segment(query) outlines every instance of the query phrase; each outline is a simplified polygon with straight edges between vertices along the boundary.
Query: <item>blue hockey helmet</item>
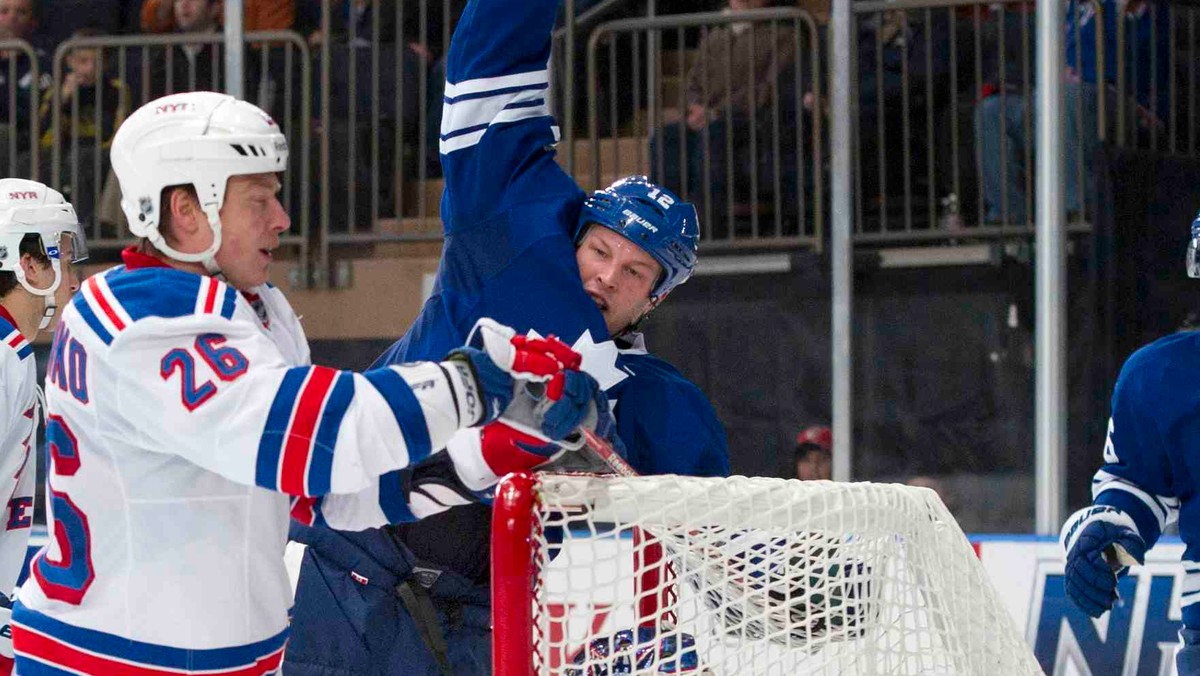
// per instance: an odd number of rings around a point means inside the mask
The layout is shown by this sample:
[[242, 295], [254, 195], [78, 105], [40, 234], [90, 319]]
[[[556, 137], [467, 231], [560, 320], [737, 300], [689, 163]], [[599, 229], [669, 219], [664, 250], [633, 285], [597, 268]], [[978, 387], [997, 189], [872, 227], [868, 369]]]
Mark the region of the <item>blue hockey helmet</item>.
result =
[[660, 300], [676, 287], [689, 279], [695, 269], [699, 231], [697, 211], [692, 204], [683, 201], [671, 191], [652, 182], [646, 176], [634, 176], [624, 177], [604, 189], [594, 192], [584, 203], [578, 222], [575, 238], [577, 246], [591, 224], [600, 225], [620, 234], [650, 254], [662, 266], [662, 273], [650, 294], [655, 301]]

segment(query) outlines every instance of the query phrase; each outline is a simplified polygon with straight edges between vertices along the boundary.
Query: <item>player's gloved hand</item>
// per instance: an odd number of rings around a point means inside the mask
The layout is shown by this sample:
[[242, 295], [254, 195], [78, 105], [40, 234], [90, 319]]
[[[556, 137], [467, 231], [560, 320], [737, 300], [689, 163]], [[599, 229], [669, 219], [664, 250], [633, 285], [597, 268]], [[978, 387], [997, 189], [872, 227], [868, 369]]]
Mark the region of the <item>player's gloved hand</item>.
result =
[[446, 359], [467, 365], [484, 405], [477, 419], [464, 421], [466, 426], [485, 424], [502, 417], [511, 424], [533, 435], [544, 436], [549, 440], [562, 438], [577, 426], [581, 418], [578, 411], [591, 396], [596, 381], [578, 371], [581, 357], [555, 337], [538, 338], [516, 335], [514, 330], [487, 318], [479, 320], [469, 336], [467, 346], [451, 351]]
[[566, 369], [543, 387], [533, 384], [517, 390], [511, 403], [498, 419], [482, 428], [480, 440], [482, 456], [492, 473], [499, 477], [511, 472], [535, 468], [554, 459], [565, 451], [581, 448], [584, 440], [578, 430], [582, 427], [594, 429], [600, 417], [596, 411], [601, 410], [610, 419], [606, 399], [597, 382], [585, 372]]
[[[1126, 573], [1131, 563], [1143, 564], [1146, 546], [1132, 518], [1120, 510], [1110, 506], [1098, 505], [1085, 508], [1075, 513], [1064, 525], [1060, 539], [1068, 555], [1065, 570], [1065, 588], [1068, 595], [1079, 608], [1092, 617], [1098, 617], [1111, 608], [1118, 597], [1116, 589], [1118, 578]], [[1121, 555], [1115, 547], [1121, 548], [1128, 557]]]

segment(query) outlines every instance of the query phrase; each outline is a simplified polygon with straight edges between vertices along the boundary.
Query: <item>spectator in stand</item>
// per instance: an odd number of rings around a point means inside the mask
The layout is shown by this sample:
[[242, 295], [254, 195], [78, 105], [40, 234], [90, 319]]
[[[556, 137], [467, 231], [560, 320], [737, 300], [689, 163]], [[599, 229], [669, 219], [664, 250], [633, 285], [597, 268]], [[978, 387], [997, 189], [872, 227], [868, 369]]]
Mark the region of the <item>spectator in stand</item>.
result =
[[[172, 46], [152, 51], [149, 91], [151, 98], [173, 93], [191, 91], [224, 91], [224, 62], [219, 45], [210, 43]], [[172, 24], [176, 33], [204, 34], [217, 32], [220, 27], [219, 20], [221, 4], [220, 0], [174, 0]], [[255, 56], [253, 51], [247, 51], [245, 61], [245, 81], [252, 85], [258, 82]], [[247, 86], [247, 99], [257, 100], [256, 89]]]
[[[245, 32], [276, 30], [287, 30], [292, 28], [296, 18], [295, 0], [244, 0], [244, 28]], [[181, 25], [173, 5], [179, 5], [178, 0], [145, 0], [141, 12], [141, 28], [144, 33], [167, 33], [186, 30]], [[221, 2], [215, 2], [216, 6], [214, 20], [218, 25], [221, 20]]]
[[[128, 113], [130, 102], [129, 90], [125, 83], [108, 72], [99, 72], [100, 49], [75, 47], [64, 58], [64, 75], [59, 94], [61, 117], [60, 147], [63, 159], [59, 179], [60, 190], [75, 205], [78, 218], [86, 227], [95, 212], [95, 199], [98, 186], [103, 184], [104, 174], [96, 175], [97, 168], [104, 172], [108, 165], [108, 149], [115, 132]], [[53, 124], [54, 98], [49, 90], [43, 97], [39, 112], [43, 133], [39, 149], [41, 153], [40, 172], [44, 178], [52, 172]], [[88, 37], [102, 34], [94, 29], [81, 29], [71, 37]]]
[[830, 428], [825, 426], [811, 426], [798, 433], [794, 454], [795, 478], [802, 480], [828, 480], [832, 479], [831, 464], [832, 436]]
[[[764, 23], [758, 26], [745, 22], [718, 26], [709, 30], [698, 46], [699, 58], [688, 72], [686, 80], [686, 109], [682, 111], [667, 110], [664, 114], [665, 125], [651, 138], [650, 155], [652, 178], [681, 193], [682, 197], [696, 202], [702, 216], [707, 188], [717, 215], [728, 201], [751, 201], [745, 170], [735, 165], [735, 185], [727, 185], [727, 143], [731, 135], [734, 151], [749, 148], [749, 137], [756, 112], [771, 102], [778, 76], [795, 58], [795, 33], [791, 22], [779, 22], [777, 32]], [[761, 9], [776, 5], [794, 5], [794, 0], [730, 0], [725, 12]]]
[[[420, 10], [414, 6], [398, 8], [394, 5], [377, 4], [372, 0], [338, 0], [331, 3], [329, 31], [322, 27], [319, 1], [300, 5], [300, 27], [309, 29], [307, 38], [316, 59], [322, 58], [320, 50], [328, 46], [331, 69], [330, 120], [317, 119], [321, 132], [329, 135], [332, 147], [355, 150], [354, 154], [344, 151], [331, 158], [329, 174], [332, 187], [331, 208], [337, 223], [367, 227], [372, 219], [372, 152], [378, 150], [380, 171], [394, 166], [395, 133], [406, 150], [402, 156], [402, 175], [378, 182], [381, 215], [393, 215], [387, 210], [395, 203], [392, 192], [400, 181], [414, 181], [423, 167], [427, 176], [441, 176], [441, 166], [438, 154], [444, 72], [442, 54], [445, 20], [442, 2], [430, 2], [422, 24]], [[457, 18], [464, 0], [448, 2], [449, 18]], [[320, 116], [320, 84], [313, 89], [313, 110]], [[380, 124], [375, 134], [368, 133], [377, 110]], [[350, 181], [353, 176], [354, 211], [350, 213]], [[424, 137], [425, 155], [420, 155], [420, 141]], [[378, 50], [371, 48], [378, 33]], [[379, 89], [372, 88], [373, 74]]]
[[[113, 136], [129, 111], [129, 88], [120, 80], [98, 70], [100, 50], [95, 48], [74, 48], [64, 59], [65, 71], [59, 98], [63, 121], [62, 129], [64, 146], [74, 139], [100, 142], [90, 144], [103, 148], [109, 147]], [[41, 128], [44, 132], [40, 144], [44, 150], [50, 149], [53, 142], [52, 124], [54, 99], [49, 93], [43, 99], [40, 108]], [[99, 30], [82, 28], [71, 37], [87, 37], [103, 35]], [[77, 116], [73, 117], [73, 111], [77, 109]]]
[[[1161, 128], [1168, 115], [1169, 70], [1168, 3], [1145, 0], [1100, 0], [1105, 26], [1098, 28], [1093, 5], [1088, 1], [1069, 0], [1065, 26], [1065, 65], [1062, 113], [1064, 160], [1063, 196], [1068, 216], [1083, 215], [1087, 203], [1093, 203], [1093, 150], [1099, 141], [1097, 112], [1101, 93], [1105, 96], [1110, 135], [1115, 128], [1118, 104], [1127, 106], [1127, 122], [1144, 131], [1153, 126]], [[1029, 114], [1028, 132], [1036, 137], [1036, 94], [1027, 102], [1018, 90], [1001, 93], [993, 86], [976, 108], [973, 124], [983, 160], [982, 175], [986, 222], [1024, 224], [1032, 217], [1027, 210], [1026, 173], [1033, 170], [1025, 164], [1025, 144], [1034, 140], [1026, 135], [1025, 114]], [[1126, 82], [1135, 83], [1136, 91], [1117, 93], [1118, 20], [1124, 21]], [[1102, 79], [1097, 75], [1096, 30], [1102, 30], [1106, 61]], [[1078, 163], [1083, 162], [1083, 186], [1078, 179]], [[1000, 140], [1002, 135], [1007, 139], [1002, 153]]]
[[[50, 86], [51, 76], [49, 59], [44, 51], [34, 47], [39, 73], [35, 83], [31, 61], [22, 50], [0, 50], [0, 168], [3, 175], [29, 175], [29, 165], [18, 163], [17, 154], [28, 153], [30, 146], [30, 122], [34, 115], [31, 105], [33, 90], [43, 91]], [[32, 0], [0, 0], [0, 39], [14, 39], [32, 41], [37, 25], [37, 8]], [[15, 103], [15, 108], [10, 107], [10, 100]], [[10, 80], [10, 70], [15, 77]]]

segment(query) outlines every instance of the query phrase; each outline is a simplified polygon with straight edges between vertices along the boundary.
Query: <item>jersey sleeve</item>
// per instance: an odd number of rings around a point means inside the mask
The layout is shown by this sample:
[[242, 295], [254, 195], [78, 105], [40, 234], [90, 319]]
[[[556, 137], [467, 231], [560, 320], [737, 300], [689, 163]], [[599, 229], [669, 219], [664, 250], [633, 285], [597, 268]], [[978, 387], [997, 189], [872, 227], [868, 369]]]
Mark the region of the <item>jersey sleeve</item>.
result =
[[[114, 342], [107, 357], [116, 395], [99, 405], [114, 408], [106, 435], [143, 451], [171, 453], [233, 481], [299, 496], [360, 492], [375, 483], [375, 477], [419, 461], [443, 446], [463, 419], [473, 420], [466, 394], [474, 382], [456, 367], [429, 362], [386, 367], [360, 374], [318, 366], [288, 366], [273, 342], [247, 318], [231, 321], [206, 315], [167, 320], [151, 319], [132, 326]], [[238, 313], [253, 314], [247, 306]]]
[[443, 106], [440, 145], [445, 182], [441, 211], [448, 234], [502, 213], [521, 202], [561, 195], [578, 195], [579, 187], [555, 162], [553, 150], [559, 136], [548, 106], [551, 36], [560, 0], [473, 0], [465, 7], [455, 31], [447, 57], [447, 76]]
[[[699, 389], [687, 382], [669, 383], [639, 382], [622, 390], [615, 411], [618, 433], [626, 447], [630, 463], [642, 474], [677, 474], [693, 476], [728, 476], [730, 472], [726, 433], [710, 404]], [[637, 409], [641, 414], [623, 415], [623, 411]]]
[[1161, 377], [1170, 370], [1155, 356], [1163, 353], [1145, 350], [1134, 355], [1122, 370], [1112, 397], [1112, 408], [1103, 455], [1104, 463], [1092, 480], [1093, 503], [1118, 508], [1132, 517], [1148, 547], [1153, 546], [1166, 526], [1178, 517], [1179, 502], [1175, 487], [1176, 471], [1171, 462], [1171, 447], [1194, 448], [1200, 443], [1200, 420], [1194, 415], [1176, 415], [1177, 406], [1162, 400], [1166, 386]]

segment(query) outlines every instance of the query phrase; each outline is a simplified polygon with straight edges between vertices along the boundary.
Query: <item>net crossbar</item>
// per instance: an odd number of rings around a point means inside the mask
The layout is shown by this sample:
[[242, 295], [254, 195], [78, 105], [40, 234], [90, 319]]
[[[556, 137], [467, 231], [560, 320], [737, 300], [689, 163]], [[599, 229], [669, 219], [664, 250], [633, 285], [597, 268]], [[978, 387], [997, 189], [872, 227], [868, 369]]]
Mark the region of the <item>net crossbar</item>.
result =
[[510, 477], [498, 492], [493, 534], [495, 673], [588, 676], [660, 673], [866, 675], [1022, 676], [1042, 673], [997, 596], [962, 531], [932, 490], [895, 485], [789, 481], [763, 478], [616, 477], [541, 474]]

